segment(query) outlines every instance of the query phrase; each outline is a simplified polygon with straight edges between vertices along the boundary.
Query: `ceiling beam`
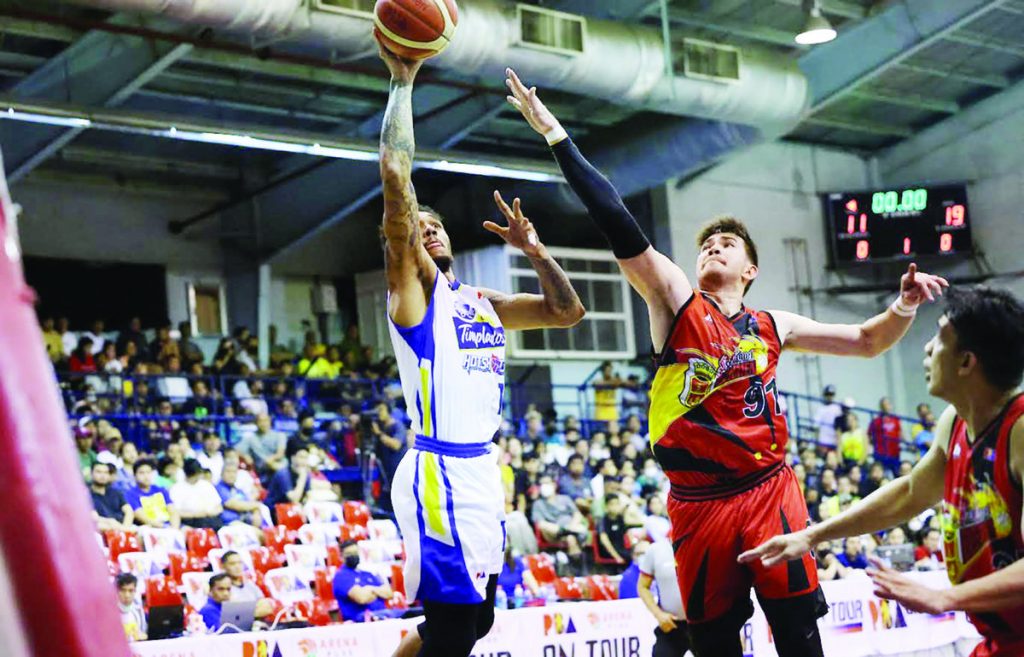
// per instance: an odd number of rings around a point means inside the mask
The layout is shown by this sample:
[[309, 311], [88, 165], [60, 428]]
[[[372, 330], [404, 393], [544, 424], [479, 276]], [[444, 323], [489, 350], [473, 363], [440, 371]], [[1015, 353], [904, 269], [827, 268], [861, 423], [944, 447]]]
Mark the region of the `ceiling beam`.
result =
[[[9, 93], [19, 99], [70, 101], [83, 104], [115, 107], [125, 102], [131, 95], [188, 53], [193, 46], [186, 44], [158, 44], [134, 37], [119, 36], [103, 32], [88, 32], [58, 55], [18, 82]], [[77, 137], [83, 129], [39, 125], [21, 126], [14, 130], [10, 124], [0, 125], [0, 140], [3, 144], [8, 181], [16, 182]]]
[[[1008, 130], [1007, 125], [1020, 124], [1024, 118], [1024, 79], [1013, 86], [967, 107], [960, 113], [919, 131], [914, 137], [878, 153], [879, 170], [884, 180], [889, 181], [892, 175], [903, 181], [907, 176], [919, 180], [947, 178], [952, 174], [961, 179], [992, 176], [995, 170], [1018, 172], [1022, 142], [1019, 131]], [[949, 166], [951, 161], [956, 161], [960, 170], [951, 174]]]
[[1004, 40], [985, 34], [963, 30], [944, 36], [944, 40], [950, 42], [977, 48], [985, 49], [1012, 55], [1017, 57], [1024, 58], [1024, 46], [1017, 44], [1020, 42], [1012, 42]]
[[812, 98], [811, 112], [816, 112], [830, 105], [861, 85], [874, 79], [915, 54], [1003, 4], [1007, 0], [959, 0], [955, 2], [935, 2], [931, 0], [904, 0], [886, 5], [880, 12], [847, 29], [842, 30], [839, 37], [832, 42], [815, 47], [801, 57], [798, 63], [809, 79]]
[[840, 129], [868, 134], [906, 138], [913, 136], [914, 130], [900, 126], [886, 123], [871, 122], [860, 119], [840, 117], [811, 116], [803, 121], [802, 124]]
[[616, 0], [612, 2], [595, 2], [591, 0], [547, 0], [540, 3], [543, 7], [571, 13], [615, 20], [626, 20], [635, 18], [651, 11], [660, 4], [660, 0]]
[[[840, 0], [822, 0], [820, 4], [823, 13], [834, 16], [855, 20], [859, 20], [865, 18], [868, 14], [868, 9], [862, 5], [857, 3]], [[775, 0], [780, 4], [783, 4], [803, 8], [803, 0]]]
[[945, 78], [1000, 89], [1008, 88], [1012, 83], [1007, 76], [977, 71], [949, 69], [917, 63], [901, 62], [896, 66], [901, 69], [935, 77]]
[[[304, 198], [303, 211], [313, 205], [314, 211], [301, 219], [291, 215], [284, 226], [288, 230], [269, 235], [269, 225], [260, 228], [273, 241], [263, 262], [272, 263], [319, 236], [328, 229], [342, 222], [380, 194], [382, 189], [377, 164], [339, 162], [313, 171], [256, 199], [261, 216], [287, 216], [295, 213], [294, 198]], [[488, 95], [454, 93], [451, 89], [431, 87], [421, 91], [414, 104], [418, 117], [415, 127], [417, 147], [449, 149], [504, 110], [505, 100]], [[382, 112], [364, 124], [362, 131], [379, 134]], [[344, 187], [336, 185], [339, 180], [344, 180]]]
[[796, 48], [801, 47], [794, 41], [795, 33], [787, 31], [755, 24], [749, 21], [744, 21], [710, 17], [706, 14], [674, 8], [670, 8], [668, 13], [670, 22], [681, 25], [723, 33], [765, 43]]
[[961, 108], [957, 102], [944, 99], [934, 98], [912, 94], [900, 94], [869, 89], [859, 89], [850, 93], [850, 97], [881, 103], [942, 113], [953, 114], [957, 113]]

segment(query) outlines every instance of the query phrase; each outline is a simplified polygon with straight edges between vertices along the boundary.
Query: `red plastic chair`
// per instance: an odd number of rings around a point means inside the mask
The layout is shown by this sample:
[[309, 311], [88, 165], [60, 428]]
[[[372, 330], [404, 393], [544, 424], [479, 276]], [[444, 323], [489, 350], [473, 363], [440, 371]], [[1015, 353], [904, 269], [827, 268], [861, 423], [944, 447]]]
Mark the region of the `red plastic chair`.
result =
[[129, 552], [139, 552], [144, 550], [137, 534], [130, 533], [117, 530], [109, 530], [104, 533], [110, 554], [110, 561], [117, 563], [119, 554]]
[[404, 571], [401, 564], [391, 564], [391, 583], [392, 589], [396, 594], [400, 594], [404, 597], [406, 595], [406, 591], [404, 581]]
[[342, 567], [343, 561], [340, 546], [335, 544], [335, 545], [326, 545], [327, 557], [327, 565], [336, 569]]
[[166, 606], [179, 606], [183, 604], [182, 596], [176, 584], [171, 578], [163, 576], [158, 576], [146, 579], [146, 586], [145, 599], [147, 608]]
[[265, 573], [269, 570], [283, 566], [283, 552], [280, 556], [268, 547], [260, 547], [258, 548], [253, 548], [249, 550], [255, 572], [260, 573]]
[[[257, 571], [253, 573], [253, 581], [266, 598], [271, 598], [269, 590], [264, 582], [265, 576], [264, 572]], [[275, 613], [281, 609], [276, 608]], [[276, 606], [277, 602], [278, 601], [274, 601]]]
[[369, 535], [366, 527], [359, 525], [354, 525], [342, 524], [340, 528], [340, 535], [339, 540], [342, 542], [349, 540], [359, 541], [368, 539]]
[[272, 553], [284, 555], [284, 546], [295, 542], [296, 532], [289, 529], [282, 525], [278, 525], [272, 528], [263, 528], [265, 546], [270, 549]]
[[309, 624], [313, 626], [325, 626], [331, 623], [330, 614], [325, 603], [321, 600], [315, 599], [311, 601], [302, 601], [296, 602], [292, 609], [292, 614], [296, 616], [301, 616], [308, 620]]
[[542, 553], [535, 555], [527, 555], [526, 560], [527, 566], [537, 582], [542, 585], [547, 584], [552, 584], [558, 579], [555, 568], [553, 559], [551, 555]]
[[563, 541], [549, 542], [545, 540], [538, 524], [535, 528], [535, 535], [538, 545], [538, 549], [543, 551], [546, 550], [564, 550], [569, 547], [567, 541]]
[[305, 522], [301, 506], [297, 504], [288, 503], [276, 504], [275, 509], [276, 521], [278, 525], [283, 525], [293, 532], [298, 530]]
[[554, 582], [556, 593], [559, 599], [568, 600], [582, 600], [584, 597], [582, 589], [573, 577], [563, 577], [558, 579]]
[[177, 585], [181, 585], [182, 581], [182, 575], [186, 572], [202, 572], [205, 568], [201, 558], [184, 553], [176, 552], [168, 553], [169, 563], [169, 576]]
[[346, 525], [359, 525], [365, 528], [371, 517], [369, 509], [365, 503], [361, 501], [352, 500], [344, 502], [343, 511]]
[[337, 611], [338, 605], [333, 589], [333, 581], [327, 568], [316, 568], [314, 571], [314, 593], [317, 599], [321, 600], [326, 604], [329, 611]]
[[607, 575], [591, 575], [586, 579], [591, 600], [597, 601], [614, 600], [618, 600], [618, 594]]
[[186, 548], [189, 555], [206, 560], [211, 549], [220, 547], [219, 540], [215, 531], [211, 528], [198, 528], [186, 530]]

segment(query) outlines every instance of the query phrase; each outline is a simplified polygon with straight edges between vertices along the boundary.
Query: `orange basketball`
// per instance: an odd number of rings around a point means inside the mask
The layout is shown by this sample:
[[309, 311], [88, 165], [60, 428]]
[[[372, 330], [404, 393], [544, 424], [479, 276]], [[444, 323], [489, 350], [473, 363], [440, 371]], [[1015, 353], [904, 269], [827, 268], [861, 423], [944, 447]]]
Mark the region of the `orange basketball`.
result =
[[401, 57], [409, 59], [424, 59], [434, 56], [445, 49], [454, 35], [458, 20], [458, 11], [455, 0], [376, 0], [374, 12], [375, 33], [388, 50]]

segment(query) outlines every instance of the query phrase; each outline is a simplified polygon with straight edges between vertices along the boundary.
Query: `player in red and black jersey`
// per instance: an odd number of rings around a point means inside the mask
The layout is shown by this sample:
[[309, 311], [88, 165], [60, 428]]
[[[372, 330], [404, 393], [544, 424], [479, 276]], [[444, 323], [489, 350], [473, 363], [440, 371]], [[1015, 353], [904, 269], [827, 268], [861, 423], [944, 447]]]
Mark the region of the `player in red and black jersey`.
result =
[[1024, 510], [1022, 506], [1022, 482], [1024, 478], [1024, 395], [1018, 390], [1024, 375], [1024, 305], [1009, 292], [985, 288], [951, 290], [945, 314], [938, 321], [938, 331], [926, 347], [925, 370], [931, 394], [951, 403], [937, 422], [933, 446], [908, 475], [887, 484], [845, 512], [809, 529], [774, 538], [740, 558], [770, 568], [788, 559], [797, 559], [817, 542], [877, 531], [901, 524], [941, 501], [945, 560], [952, 588], [938, 591], [929, 589], [877, 562], [870, 571], [878, 596], [894, 600], [913, 611], [937, 614], [955, 610], [965, 610], [984, 638], [971, 655], [975, 657], [1024, 657]]
[[743, 223], [731, 218], [714, 221], [699, 234], [696, 287], [677, 265], [653, 248], [610, 183], [584, 159], [559, 123], [536, 95], [508, 70], [509, 99], [536, 131], [546, 138], [565, 177], [611, 245], [623, 273], [648, 306], [658, 368], [651, 392], [650, 432], [653, 451], [672, 482], [669, 509], [679, 582], [691, 636], [691, 648], [698, 657], [740, 657], [739, 631], [752, 612], [750, 588], [756, 589], [781, 657], [822, 655], [816, 619], [826, 611], [809, 548], [804, 550], [803, 561], [766, 568], [757, 563], [740, 565], [737, 556], [775, 534], [799, 529], [807, 524], [807, 511], [793, 471], [783, 464], [788, 435], [777, 397], [775, 369], [783, 348], [830, 354], [873, 356], [891, 347], [907, 331], [918, 304], [941, 293], [945, 280], [910, 269], [901, 282], [901, 295], [891, 308], [859, 325], [826, 325], [792, 313], [755, 311], [743, 306], [744, 295], [758, 274], [757, 251]]

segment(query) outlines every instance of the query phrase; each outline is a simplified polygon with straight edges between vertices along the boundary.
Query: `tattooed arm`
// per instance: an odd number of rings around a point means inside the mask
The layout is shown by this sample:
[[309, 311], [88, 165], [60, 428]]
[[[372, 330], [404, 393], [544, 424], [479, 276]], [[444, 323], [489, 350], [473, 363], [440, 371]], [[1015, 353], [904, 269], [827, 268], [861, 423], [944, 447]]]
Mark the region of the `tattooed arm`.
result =
[[412, 105], [413, 81], [421, 63], [400, 59], [381, 46], [380, 55], [387, 65], [392, 75], [389, 99], [383, 122], [380, 143], [380, 166], [384, 199], [384, 213], [382, 230], [385, 241], [385, 257], [387, 278], [390, 295], [388, 312], [397, 325], [408, 327], [418, 324], [426, 314], [430, 287], [436, 274], [436, 268], [422, 245], [417, 198], [411, 180], [412, 164], [415, 151]]
[[494, 194], [495, 202], [509, 223], [506, 228], [489, 221], [483, 224], [486, 229], [500, 236], [510, 245], [520, 249], [530, 261], [539, 278], [542, 294], [508, 294], [487, 290], [480, 290], [492, 303], [505, 329], [530, 329], [552, 327], [570, 327], [578, 323], [584, 316], [585, 310], [576, 292], [565, 273], [540, 242], [531, 222], [523, 215], [518, 197], [514, 201], [511, 209], [496, 190]]

